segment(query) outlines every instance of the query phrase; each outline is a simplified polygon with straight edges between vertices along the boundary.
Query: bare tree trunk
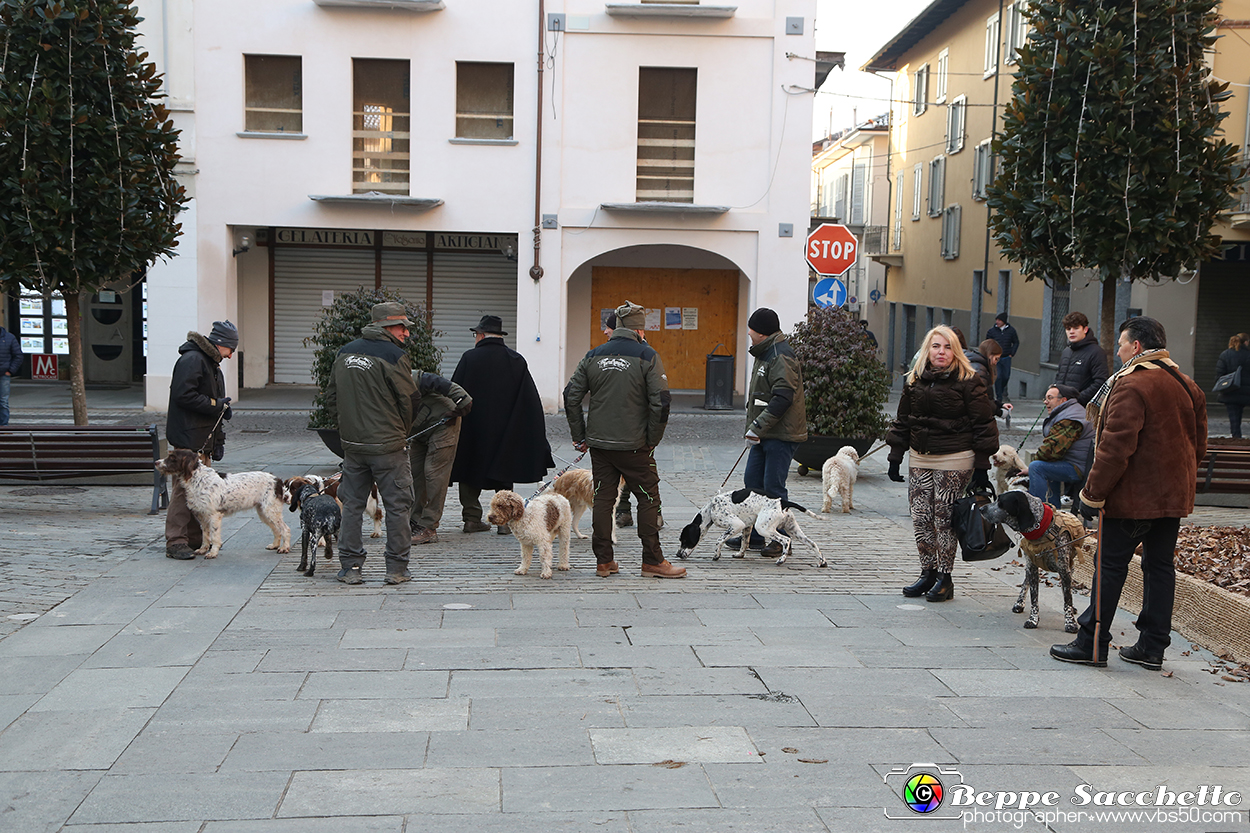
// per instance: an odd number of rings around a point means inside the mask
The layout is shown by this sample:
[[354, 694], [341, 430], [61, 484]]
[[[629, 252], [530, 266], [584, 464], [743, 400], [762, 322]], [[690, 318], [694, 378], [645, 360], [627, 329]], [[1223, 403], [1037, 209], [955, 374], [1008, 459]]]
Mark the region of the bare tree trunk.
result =
[[1109, 370], [1115, 371], [1115, 354], [1118, 337], [1115, 327], [1116, 299], [1117, 287], [1120, 281], [1120, 275], [1113, 276], [1105, 276], [1102, 282], [1101, 316], [1100, 329], [1100, 345], [1107, 354]]
[[80, 292], [63, 291], [66, 307], [69, 353], [69, 366], [70, 386], [75, 426], [89, 424], [85, 395], [85, 380], [83, 358], [83, 349]]

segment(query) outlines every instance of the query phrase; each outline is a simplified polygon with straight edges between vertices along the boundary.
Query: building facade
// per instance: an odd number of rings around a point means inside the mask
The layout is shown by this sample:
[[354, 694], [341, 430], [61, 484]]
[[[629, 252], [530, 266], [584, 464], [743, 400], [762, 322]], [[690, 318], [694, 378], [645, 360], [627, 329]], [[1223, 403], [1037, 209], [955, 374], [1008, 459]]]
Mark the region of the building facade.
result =
[[232, 318], [242, 334], [230, 393], [245, 401], [247, 388], [311, 383], [312, 349], [302, 342], [337, 292], [385, 285], [428, 307], [449, 375], [482, 313], [502, 316], [508, 342], [527, 357], [547, 410], [556, 410], [564, 383], [585, 351], [601, 341], [602, 315], [627, 299], [649, 308], [648, 339], [663, 356], [673, 390], [702, 390], [706, 356], [719, 344], [737, 357], [735, 388], [741, 393], [748, 368], [746, 318], [757, 305], [774, 307], [788, 328], [805, 314], [807, 284], [803, 252], [814, 61], [814, 0], [740, 0], [739, 4], [480, 0], [270, 0], [261, 6], [236, 0], [140, 2], [146, 46], [166, 74], [170, 103], [183, 134], [184, 178], [191, 199], [177, 256], [148, 270], [147, 406], [163, 409], [176, 350], [190, 330], [205, 331], [214, 319]]

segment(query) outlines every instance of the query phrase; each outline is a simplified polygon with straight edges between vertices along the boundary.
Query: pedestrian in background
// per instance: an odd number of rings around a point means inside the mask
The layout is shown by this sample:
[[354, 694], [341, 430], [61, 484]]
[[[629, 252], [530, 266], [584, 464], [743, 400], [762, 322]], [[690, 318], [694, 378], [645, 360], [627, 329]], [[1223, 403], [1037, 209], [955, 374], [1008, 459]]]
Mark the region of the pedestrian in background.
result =
[[1207, 451], [1206, 395], [1169, 357], [1164, 327], [1152, 317], [1133, 317], [1122, 323], [1117, 347], [1123, 367], [1112, 376], [1091, 401], [1097, 408], [1094, 462], [1080, 496], [1080, 512], [1085, 518], [1101, 517], [1099, 533], [1100, 559], [1093, 578], [1090, 604], [1078, 619], [1079, 631], [1072, 643], [1051, 646], [1050, 656], [1061, 661], [1105, 667], [1116, 610], [1134, 552], [1141, 545], [1142, 607], [1133, 624], [1140, 631], [1136, 644], [1119, 648], [1120, 659], [1153, 670], [1160, 670], [1170, 638], [1175, 589], [1174, 553], [1181, 519], [1193, 511], [1198, 466]]
[[10, 410], [9, 403], [11, 387], [11, 380], [20, 370], [23, 360], [23, 352], [18, 338], [0, 325], [0, 426], [9, 424], [10, 418]]
[[340, 569], [337, 580], [353, 586], [363, 583], [362, 568], [366, 558], [362, 537], [362, 522], [367, 500], [375, 483], [386, 512], [385, 584], [398, 584], [412, 579], [408, 568], [412, 537], [409, 523], [413, 500], [413, 482], [407, 445], [418, 388], [413, 379], [410, 358], [404, 345], [416, 323], [410, 320], [402, 302], [384, 302], [371, 307], [371, 324], [363, 328], [361, 337], [342, 347], [336, 356], [325, 396], [327, 412], [339, 429], [344, 455], [338, 497], [343, 506], [339, 542]]
[[1048, 388], [1044, 397], [1044, 404], [1048, 415], [1042, 423], [1043, 440], [1028, 468], [1030, 494], [1055, 507], [1059, 506], [1062, 484], [1081, 482], [1089, 467], [1093, 445], [1094, 429], [1077, 397], [1078, 391], [1070, 386], [1057, 384]]
[[[997, 365], [1001, 357], [1001, 348], [997, 341], [990, 339], [985, 339], [975, 348], [967, 348], [963, 350], [965, 356], [973, 368], [986, 384], [987, 391], [991, 396], [993, 391]], [[1003, 416], [1005, 410], [1009, 411], [1012, 407], [1010, 403], [1005, 404], [995, 399], [995, 416]], [[957, 328], [951, 328], [958, 333]]]
[[993, 395], [994, 400], [998, 402], [1004, 402], [1009, 399], [1008, 383], [1011, 373], [1012, 360], [1019, 347], [1019, 338], [1016, 330], [1008, 321], [1007, 312], [999, 312], [995, 318], [995, 324], [987, 332], [985, 338], [997, 341], [1001, 347], [1002, 353], [996, 368], [996, 376]]
[[1225, 404], [1230, 424], [1231, 437], [1242, 438], [1241, 423], [1245, 405], [1250, 404], [1250, 334], [1239, 333], [1229, 338], [1228, 348], [1219, 355], [1216, 365], [1216, 378], [1241, 370], [1241, 385], [1227, 388], [1218, 394], [1220, 401]]
[[999, 438], [993, 403], [980, 376], [971, 368], [950, 326], [937, 326], [925, 335], [922, 350], [905, 379], [896, 418], [887, 431], [886, 441], [890, 447], [888, 477], [896, 483], [905, 481], [899, 469], [905, 452], [909, 458], [908, 494], [921, 570], [919, 580], [902, 589], [905, 597], [925, 596], [928, 601], [939, 602], [953, 598], [952, 570], [958, 541], [952, 527], [952, 507], [971, 482], [989, 488], [989, 457], [998, 447]]
[[[581, 452], [590, 451], [595, 492], [592, 510], [592, 549], [596, 557], [596, 575], [605, 578], [619, 572], [612, 543], [612, 516], [621, 477], [637, 501], [637, 531], [642, 544], [642, 575], [663, 578], [684, 578], [686, 570], [671, 564], [663, 557], [659, 537], [661, 503], [654, 449], [663, 439], [672, 400], [660, 355], [644, 341], [645, 308], [627, 301], [616, 310], [618, 326], [607, 343], [588, 352], [579, 363], [564, 391], [564, 402], [574, 448]], [[589, 415], [583, 414], [582, 404], [589, 397]]]
[[[230, 398], [225, 396], [225, 383], [220, 363], [232, 356], [239, 343], [239, 333], [234, 324], [227, 320], [214, 322], [208, 337], [189, 331], [186, 342], [179, 347], [179, 355], [172, 372], [166, 427], [166, 440], [171, 449], [184, 449], [199, 453], [209, 452], [215, 462], [224, 458], [224, 429], [222, 422], [231, 418]], [[170, 495], [165, 524], [166, 556], [178, 560], [194, 560], [194, 550], [202, 547], [202, 529], [187, 505], [185, 492], [177, 479], [171, 478]]]
[[[457, 483], [462, 509], [463, 531], [469, 533], [488, 531], [491, 526], [482, 520], [481, 493], [483, 489], [510, 490], [514, 484], [542, 481], [554, 463], [545, 431], [545, 420], [541, 400], [524, 358], [505, 344], [501, 317], [483, 314], [478, 325], [470, 330], [475, 333], [475, 346], [463, 354], [451, 379], [473, 398], [474, 408], [461, 422], [460, 438], [450, 478]], [[509, 534], [508, 526], [500, 526], [498, 534]]]
[[1062, 322], [1068, 342], [1061, 355], [1054, 384], [1070, 386], [1077, 391], [1076, 399], [1082, 406], [1087, 405], [1109, 376], [1106, 354], [1090, 331], [1088, 320], [1084, 313], [1074, 311], [1067, 314]]
[[869, 321], [866, 319], [860, 319], [859, 323], [866, 337], [870, 342], [873, 348], [877, 349], [879, 345], [876, 337], [869, 328]]
[[420, 397], [414, 401], [409, 456], [413, 482], [414, 501], [410, 521], [413, 545], [437, 542], [437, 529], [441, 520], [460, 433], [460, 420], [472, 410], [472, 399], [461, 386], [436, 374], [427, 372], [414, 375]]

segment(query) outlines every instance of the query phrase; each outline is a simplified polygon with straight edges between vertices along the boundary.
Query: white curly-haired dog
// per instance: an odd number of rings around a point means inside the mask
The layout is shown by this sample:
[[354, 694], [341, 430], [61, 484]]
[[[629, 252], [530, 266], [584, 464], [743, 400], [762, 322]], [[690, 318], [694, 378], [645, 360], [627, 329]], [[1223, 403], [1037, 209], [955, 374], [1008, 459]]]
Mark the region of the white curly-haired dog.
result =
[[[559, 475], [548, 489], [544, 493], [554, 492], [563, 496], [568, 500], [572, 513], [572, 530], [574, 535], [584, 539], [590, 537], [580, 532], [579, 526], [580, 520], [585, 512], [593, 507], [594, 495], [593, 475], [589, 469], [571, 469]], [[612, 512], [612, 542], [617, 544], [616, 508], [624, 489], [624, 478], [621, 478]]]
[[203, 530], [203, 546], [194, 552], [208, 558], [216, 558], [222, 545], [221, 524], [223, 517], [253, 507], [262, 521], [273, 531], [274, 541], [265, 548], [284, 553], [290, 552], [290, 531], [282, 516], [284, 485], [282, 480], [267, 472], [251, 472], [232, 474], [222, 474], [209, 467], [195, 451], [174, 448], [165, 459], [156, 463], [154, 468], [175, 480], [184, 490], [188, 506]]
[[534, 548], [538, 548], [541, 567], [540, 577], [549, 580], [552, 576], [554, 537], [560, 537], [559, 571], [570, 570], [569, 562], [572, 515], [568, 500], [560, 494], [544, 494], [534, 498], [528, 504], [514, 491], [504, 490], [496, 493], [492, 499], [487, 517], [488, 523], [499, 526], [507, 525], [521, 545], [522, 559], [520, 566], [513, 572], [518, 575], [527, 575], [530, 566]]
[[840, 448], [836, 454], [825, 461], [822, 468], [822, 488], [823, 498], [822, 513], [830, 513], [832, 506], [834, 495], [840, 496], [842, 513], [847, 514], [853, 510], [853, 488], [858, 476], [859, 468], [859, 456], [854, 447], [848, 445]]
[[1019, 454], [1015, 448], [1009, 444], [1002, 444], [997, 451], [990, 456], [990, 463], [996, 470], [996, 485], [998, 494], [1011, 490], [1028, 491], [1028, 465]]

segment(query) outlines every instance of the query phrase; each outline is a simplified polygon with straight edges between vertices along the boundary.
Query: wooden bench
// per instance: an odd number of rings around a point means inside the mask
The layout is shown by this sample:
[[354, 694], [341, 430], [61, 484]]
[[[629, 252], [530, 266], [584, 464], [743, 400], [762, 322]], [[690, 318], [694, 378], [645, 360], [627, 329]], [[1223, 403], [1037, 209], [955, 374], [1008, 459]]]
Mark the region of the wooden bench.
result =
[[153, 492], [150, 515], [168, 506], [168, 495], [164, 476], [155, 470], [154, 464], [162, 458], [161, 445], [156, 425], [137, 426], [89, 425], [11, 425], [0, 427], [0, 480], [32, 482], [143, 475], [152, 476]]
[[1197, 476], [1197, 494], [1250, 494], [1250, 444], [1222, 445], [1218, 443], [1209, 443], [1206, 455], [1198, 467]]

